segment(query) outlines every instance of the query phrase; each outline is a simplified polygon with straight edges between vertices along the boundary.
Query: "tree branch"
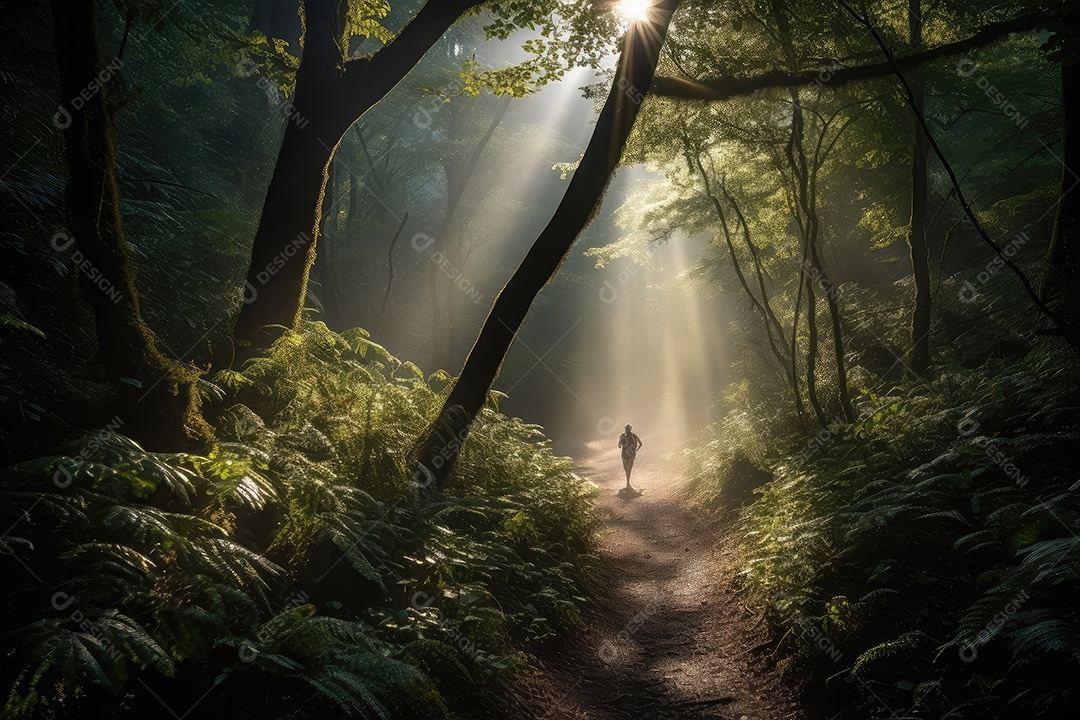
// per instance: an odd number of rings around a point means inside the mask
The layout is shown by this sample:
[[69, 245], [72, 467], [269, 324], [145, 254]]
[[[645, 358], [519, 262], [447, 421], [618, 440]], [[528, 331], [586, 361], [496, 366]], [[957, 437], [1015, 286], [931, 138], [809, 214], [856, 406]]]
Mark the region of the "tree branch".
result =
[[372, 54], [350, 60], [345, 63], [344, 86], [345, 104], [366, 106], [370, 97], [381, 98], [397, 84], [403, 75], [401, 68], [412, 68], [459, 18], [469, 11], [482, 5], [486, 0], [429, 0], [404, 28], [398, 34], [391, 43]]
[[[820, 70], [793, 73], [777, 70], [772, 70], [753, 77], [724, 77], [701, 80], [695, 80], [683, 77], [657, 77], [651, 89], [653, 95], [695, 100], [717, 101], [750, 94], [763, 90], [808, 85], [818, 80], [823, 87], [837, 87], [855, 81], [872, 79], [892, 75], [895, 70], [890, 62], [839, 68], [827, 76]], [[1048, 13], [1031, 13], [1011, 20], [992, 23], [970, 37], [894, 60], [896, 66], [901, 70], [909, 70], [940, 58], [959, 54], [988, 45], [1007, 35], [1033, 30], [1053, 18]]]
[[868, 19], [857, 14], [854, 9], [843, 0], [836, 0], [856, 22], [865, 27], [872, 36], [884, 55], [894, 74], [901, 84], [906, 102], [916, 119], [929, 145], [948, 176], [956, 195], [969, 221], [983, 242], [991, 248], [1002, 262], [1014, 273], [1021, 283], [1025, 291], [1039, 311], [1055, 325], [1055, 330], [1059, 332], [1074, 350], [1080, 353], [1080, 340], [1075, 333], [1075, 329], [1069, 326], [1059, 314], [1050, 308], [1038, 295], [1024, 271], [1009, 258], [1002, 249], [988, 234], [979, 221], [965, 195], [954, 171], [932, 134], [921, 112], [918, 111], [911, 86], [898, 63], [876, 29]]

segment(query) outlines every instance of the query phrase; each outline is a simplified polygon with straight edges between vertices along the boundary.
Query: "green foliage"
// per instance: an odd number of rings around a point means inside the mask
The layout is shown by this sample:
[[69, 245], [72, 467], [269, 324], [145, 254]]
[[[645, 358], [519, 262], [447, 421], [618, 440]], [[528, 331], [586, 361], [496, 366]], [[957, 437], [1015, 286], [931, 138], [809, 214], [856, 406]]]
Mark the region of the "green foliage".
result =
[[478, 85], [490, 88], [500, 94], [522, 95], [531, 93], [541, 86], [559, 80], [571, 69], [584, 66], [598, 69], [603, 58], [613, 50], [613, 40], [619, 36], [619, 21], [612, 7], [589, 3], [570, 4], [553, 0], [526, 2], [519, 0], [497, 0], [485, 4], [483, 10], [486, 14], [484, 31], [488, 39], [506, 39], [521, 28], [535, 31], [536, 35], [523, 44], [522, 49], [528, 58], [504, 69], [477, 72], [475, 67], [466, 66], [466, 71]]
[[20, 463], [4, 471], [3, 509], [8, 523], [23, 516], [21, 532], [3, 541], [34, 575], [11, 568], [29, 601], [6, 619], [13, 647], [0, 664], [0, 675], [9, 685], [4, 717], [80, 715], [80, 703], [111, 694], [132, 696], [132, 708], [148, 701], [135, 677], [229, 688], [239, 696], [258, 695], [247, 715], [292, 698], [348, 717], [449, 717], [469, 690], [520, 667], [530, 643], [577, 623], [587, 581], [595, 519], [591, 515], [592, 486], [574, 474], [569, 459], [554, 457], [537, 428], [485, 408], [463, 448], [455, 486], [444, 494], [420, 490], [406, 472], [412, 444], [438, 408], [440, 395], [414, 364], [397, 360], [358, 329], [338, 336], [316, 322], [280, 338], [265, 357], [253, 359], [240, 371], [218, 373], [212, 396], [222, 408], [216, 427], [221, 441], [205, 455], [149, 453], [122, 435], [103, 430], [62, 449], [59, 454]]
[[[4, 449], [23, 459], [30, 441], [49, 455], [6, 469], [1, 493], [9, 647], [0, 664], [8, 716], [64, 717], [110, 711], [161, 713], [147, 687], [203, 695], [252, 716], [279, 715], [282, 701], [315, 697], [305, 716], [440, 717], [466, 704], [480, 685], [517, 669], [530, 646], [577, 622], [590, 570], [590, 488], [542, 440], [539, 427], [501, 415], [493, 392], [462, 451], [453, 486], [441, 494], [418, 491], [408, 473], [413, 445], [438, 409], [449, 377], [398, 359], [358, 329], [337, 336], [315, 322], [282, 337], [267, 356], [199, 382], [220, 441], [198, 454], [151, 454], [111, 430], [56, 449], [49, 439], [114, 404], [94, 380], [92, 334], [71, 295], [74, 262], [48, 240], [63, 224], [64, 165], [58, 140], [41, 129], [57, 107], [43, 3], [8, 13], [4, 109], [11, 126], [4, 152], [10, 262], [0, 278], [0, 340], [0, 399], [10, 421]], [[1005, 271], [979, 282], [978, 305], [957, 303], [955, 288], [989, 269], [989, 256], [972, 242], [941, 169], [931, 161], [929, 239], [937, 267], [933, 297], [935, 377], [893, 385], [909, 338], [909, 184], [913, 126], [890, 78], [829, 88], [827, 67], [880, 61], [879, 50], [836, 4], [683, 1], [662, 56], [660, 75], [744, 79], [773, 70], [822, 71], [821, 82], [800, 89], [806, 149], [823, 148], [812, 173], [825, 264], [839, 285], [850, 379], [860, 419], [818, 432], [793, 411], [781, 364], [762, 354], [765, 327], [733, 280], [732, 258], [750, 273], [759, 251], [763, 284], [779, 322], [791, 331], [805, 273], [800, 264], [794, 178], [784, 168], [793, 97], [783, 88], [708, 104], [649, 97], [622, 159], [652, 171], [615, 214], [622, 237], [588, 253], [600, 267], [624, 256], [646, 266], [649, 244], [670, 242], [677, 232], [713, 239], [709, 253], [682, 281], [731, 305], [732, 361], [720, 419], [700, 432], [683, 460], [699, 501], [758, 500], [739, 512], [748, 555], [744, 587], [812, 689], [828, 687], [853, 718], [912, 717], [1065, 716], [1072, 691], [1053, 682], [1078, 670], [1075, 541], [1080, 515], [1070, 475], [1076, 430], [1075, 376], [1058, 357], [998, 361], [1030, 346], [1031, 315], [1000, 315], [1016, 291]], [[108, 91], [116, 103], [118, 181], [147, 321], [167, 347], [196, 350], [227, 335], [285, 118], [279, 104], [294, 96], [298, 48], [251, 30], [251, 2], [121, 0], [101, 4], [102, 52], [114, 57], [132, 20], [122, 71]], [[448, 32], [410, 79], [365, 116], [337, 150], [334, 215], [319, 242], [335, 271], [355, 293], [352, 321], [384, 290], [369, 259], [383, 256], [399, 208], [415, 208], [408, 233], [438, 227], [447, 159], [475, 145], [488, 93], [525, 96], [580, 65], [599, 70], [624, 29], [609, 3], [490, 1]], [[1057, 65], [1075, 60], [1076, 41], [1054, 20], [1037, 33], [1019, 33], [970, 52], [980, 75], [959, 73], [953, 55], [922, 65], [928, 120], [989, 232], [1003, 240], [1030, 233], [1016, 260], [1036, 271], [1059, 188]], [[477, 241], [457, 248], [461, 266], [482, 237], [527, 237], [547, 221], [561, 184], [529, 186], [530, 206], [508, 202], [500, 162], [491, 161], [471, 184], [465, 207], [478, 208], [458, 232]], [[983, 26], [1042, 6], [1023, 2], [985, 6], [921, 3], [927, 47], [957, 41]], [[414, 4], [354, 0], [349, 2], [341, 49], [356, 56], [387, 44]], [[581, 148], [549, 127], [523, 126], [517, 135], [493, 140], [523, 168], [526, 153], [567, 177]], [[864, 8], [899, 56], [909, 41], [905, 6], [873, 2]], [[506, 40], [523, 30], [524, 61], [490, 69], [477, 60], [478, 37]], [[740, 240], [729, 254], [702, 184], [707, 179]], [[416, 347], [425, 341], [410, 302], [393, 303], [406, 309], [393, 325]], [[985, 89], [990, 84], [1028, 117], [1017, 123]], [[836, 382], [824, 352], [813, 369], [822, 389]], [[733, 216], [736, 199], [744, 212], [745, 245]], [[587, 97], [603, 100], [607, 82], [585, 87]], [[796, 327], [792, 351], [805, 352], [807, 334]], [[513, 270], [488, 262], [491, 278]], [[593, 275], [574, 278], [594, 293]]]
[[[1080, 504], [1067, 458], [1078, 437], [1077, 372], [1060, 352], [1045, 352], [976, 369], [945, 368], [928, 384], [906, 383], [882, 395], [867, 393], [861, 420], [810, 437], [732, 411], [722, 424], [701, 433], [701, 443], [685, 457], [699, 497], [708, 503], [747, 470], [738, 457], [772, 476], [756, 490], [757, 500], [739, 512], [738, 529], [746, 549], [745, 588], [792, 657], [791, 671], [810, 680], [814, 695], [828, 691], [831, 702], [850, 708], [851, 717], [886, 718], [905, 708], [911, 718], [985, 718], [1014, 713], [1066, 717], [1072, 692], [1053, 680], [1080, 672], [1076, 641], [1080, 620], [1073, 598], [1080, 589], [1075, 534], [1080, 525]], [[843, 686], [829, 681], [842, 675], [854, 681]]]
[[384, 45], [392, 41], [394, 35], [381, 23], [391, 12], [390, 3], [386, 0], [352, 0], [348, 5], [346, 28], [346, 37], [374, 38]]

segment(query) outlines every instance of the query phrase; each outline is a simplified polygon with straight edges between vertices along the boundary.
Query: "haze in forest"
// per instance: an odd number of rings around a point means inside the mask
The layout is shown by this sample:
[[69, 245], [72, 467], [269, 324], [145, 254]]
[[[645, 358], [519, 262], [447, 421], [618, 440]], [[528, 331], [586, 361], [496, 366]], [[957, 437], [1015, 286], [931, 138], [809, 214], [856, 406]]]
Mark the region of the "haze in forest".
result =
[[1080, 665], [1080, 498], [1075, 449], [1080, 438], [1080, 128], [1072, 99], [1080, 85], [1080, 1], [624, 0], [11, 0], [0, 14], [0, 211], [0, 617], [0, 720], [170, 717], [593, 720], [984, 720], [1071, 717]]

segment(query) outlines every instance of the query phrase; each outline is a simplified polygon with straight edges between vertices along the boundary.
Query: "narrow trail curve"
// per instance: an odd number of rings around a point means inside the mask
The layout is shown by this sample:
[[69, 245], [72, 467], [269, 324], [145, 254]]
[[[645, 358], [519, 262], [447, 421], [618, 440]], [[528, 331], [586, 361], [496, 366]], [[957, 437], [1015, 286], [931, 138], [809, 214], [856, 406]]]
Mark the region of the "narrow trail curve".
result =
[[512, 716], [550, 720], [572, 719], [593, 720], [722, 718], [736, 720], [803, 720], [795, 692], [781, 680], [778, 670], [752, 650], [768, 640], [732, 586], [739, 560], [724, 523], [706, 524], [678, 493], [677, 480], [641, 457], [632, 477], [634, 487], [644, 492], [639, 497], [623, 498], [617, 492], [626, 484], [617, 449], [595, 451], [578, 468], [601, 487], [597, 505], [603, 524], [599, 540], [602, 591], [585, 615], [586, 626], [580, 637], [568, 642], [515, 689]]

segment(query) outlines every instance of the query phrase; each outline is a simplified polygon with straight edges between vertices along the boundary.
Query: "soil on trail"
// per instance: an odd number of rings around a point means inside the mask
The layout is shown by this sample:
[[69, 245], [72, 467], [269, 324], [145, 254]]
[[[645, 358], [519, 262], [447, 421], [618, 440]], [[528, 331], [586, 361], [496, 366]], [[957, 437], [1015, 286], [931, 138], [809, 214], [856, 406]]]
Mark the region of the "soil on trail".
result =
[[592, 720], [714, 718], [737, 720], [797, 720], [802, 718], [795, 691], [783, 682], [777, 669], [755, 649], [769, 640], [732, 586], [739, 562], [725, 523], [708, 523], [698, 516], [678, 492], [677, 478], [667, 476], [646, 454], [647, 447], [642, 450], [632, 476], [633, 487], [643, 492], [637, 497], [621, 497], [618, 491], [626, 485], [618, 450], [596, 450], [579, 469], [601, 487], [597, 507], [604, 524], [600, 536], [602, 591], [585, 614], [586, 625], [580, 636], [569, 641], [512, 690], [515, 701], [508, 717]]

